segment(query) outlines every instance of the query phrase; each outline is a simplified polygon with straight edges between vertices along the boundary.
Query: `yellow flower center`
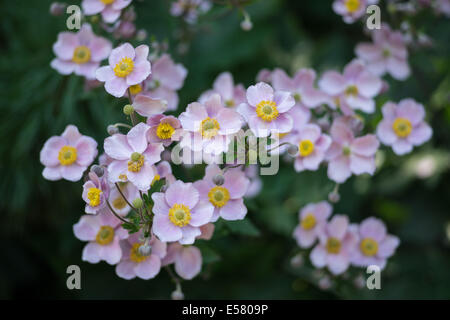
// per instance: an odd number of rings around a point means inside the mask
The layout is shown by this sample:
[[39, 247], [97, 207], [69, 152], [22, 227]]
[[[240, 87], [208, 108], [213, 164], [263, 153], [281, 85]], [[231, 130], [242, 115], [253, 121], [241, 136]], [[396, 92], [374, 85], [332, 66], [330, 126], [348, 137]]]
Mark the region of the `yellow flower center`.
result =
[[175, 131], [174, 127], [172, 126], [168, 123], [160, 123], [157, 128], [156, 133], [159, 138], [162, 139], [162, 140], [171, 138], [171, 137]]
[[115, 0], [99, 0], [106, 5], [112, 4]]
[[96, 242], [101, 245], [107, 245], [111, 243], [113, 241], [115, 232], [114, 233], [114, 229], [110, 226], [101, 226], [101, 227], [96, 236]]
[[333, 254], [337, 254], [340, 252], [341, 248], [341, 242], [339, 239], [332, 237], [330, 237], [327, 241], [326, 246], [327, 252]]
[[161, 178], [159, 174], [156, 174], [151, 183], [151, 185], [152, 187], [155, 182], [160, 180]]
[[89, 62], [91, 57], [91, 52], [89, 48], [85, 46], [77, 46], [74, 51], [72, 59], [72, 61], [78, 64], [83, 64]]
[[346, 0], [345, 5], [348, 12], [353, 13], [357, 11], [359, 9], [360, 5], [360, 0]]
[[102, 192], [100, 189], [96, 188], [89, 188], [87, 195], [87, 197], [89, 201], [89, 205], [92, 207], [98, 206], [100, 203], [100, 199]]
[[309, 140], [302, 140], [299, 144], [299, 152], [302, 157], [305, 157], [311, 154], [314, 150], [314, 144]]
[[316, 219], [313, 214], [309, 213], [302, 219], [301, 223], [301, 227], [305, 230], [309, 230], [315, 227], [317, 222]]
[[281, 139], [289, 134], [291, 132], [288, 132], [284, 133], [275, 133], [275, 136], [279, 138], [280, 139]]
[[367, 256], [374, 256], [378, 251], [378, 244], [374, 239], [370, 238], [366, 238], [362, 240], [360, 244], [360, 248], [363, 254]]
[[58, 159], [60, 163], [60, 164], [64, 166], [73, 164], [76, 161], [77, 157], [77, 149], [71, 146], [63, 146], [60, 150], [58, 155]]
[[120, 210], [124, 208], [127, 204], [123, 198], [121, 197], [123, 196], [120, 196], [118, 197], [112, 201], [112, 204], [114, 208]]
[[412, 130], [412, 125], [410, 121], [408, 119], [404, 118], [397, 118], [393, 123], [392, 127], [396, 135], [402, 138], [409, 136]]
[[135, 84], [137, 85], [133, 85], [129, 87], [130, 93], [133, 95], [135, 95], [141, 92], [142, 90], [142, 86], [139, 84]]
[[299, 93], [295, 93], [293, 96], [293, 97], [296, 102], [300, 102], [301, 100], [301, 95]]
[[347, 87], [345, 92], [347, 95], [351, 95], [355, 96], [358, 95], [358, 89], [355, 85], [351, 85]]
[[186, 226], [190, 222], [191, 218], [191, 214], [189, 208], [186, 206], [182, 204], [174, 204], [170, 210], [169, 211], [169, 218], [172, 223], [177, 226], [182, 227]]
[[269, 101], [266, 100], [259, 102], [256, 107], [256, 110], [257, 116], [264, 120], [269, 122], [277, 118], [279, 114], [278, 109], [277, 111], [276, 103], [273, 101]]
[[229, 191], [224, 187], [220, 186], [216, 186], [212, 188], [211, 188], [208, 194], [208, 197], [211, 203], [216, 207], [223, 207], [227, 203], [230, 198]]
[[118, 62], [114, 68], [115, 75], [118, 77], [125, 77], [129, 75], [133, 70], [134, 68], [134, 64], [133, 60], [127, 57], [123, 58], [122, 58], [119, 63]]
[[208, 117], [202, 121], [201, 124], [201, 131], [202, 137], [207, 138], [205, 139], [210, 139], [215, 136], [216, 136], [220, 128], [220, 126], [217, 120], [213, 118]]
[[136, 263], [140, 263], [144, 261], [148, 258], [148, 256], [144, 256], [139, 253], [139, 248], [143, 245], [140, 243], [134, 243], [130, 251], [130, 260]]
[[235, 101], [232, 99], [227, 100], [225, 102], [225, 106], [227, 107], [231, 107], [235, 106]]
[[144, 164], [145, 157], [142, 154], [135, 152], [131, 155], [130, 161], [128, 161], [128, 171], [135, 172], [139, 172]]
[[120, 180], [124, 182], [127, 181], [127, 175], [125, 174], [120, 174], [119, 177]]

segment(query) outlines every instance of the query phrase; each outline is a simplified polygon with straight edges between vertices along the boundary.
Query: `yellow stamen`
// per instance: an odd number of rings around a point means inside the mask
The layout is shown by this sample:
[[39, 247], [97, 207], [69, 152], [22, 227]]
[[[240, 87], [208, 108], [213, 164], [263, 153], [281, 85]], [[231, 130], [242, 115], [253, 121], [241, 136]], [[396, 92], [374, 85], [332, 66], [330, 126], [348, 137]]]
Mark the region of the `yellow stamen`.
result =
[[127, 76], [133, 71], [134, 67], [134, 63], [132, 59], [131, 58], [125, 57], [126, 58], [122, 58], [119, 63], [118, 62], [114, 68], [115, 75], [118, 77], [125, 77]]
[[152, 187], [155, 182], [160, 180], [161, 178], [159, 174], [156, 174], [151, 183], [151, 185]]
[[327, 252], [333, 254], [337, 254], [340, 252], [341, 248], [341, 242], [339, 239], [332, 237], [330, 237], [327, 241], [326, 246]]
[[393, 123], [392, 127], [395, 133], [398, 137], [405, 138], [410, 135], [410, 134], [412, 130], [412, 125], [410, 121], [408, 119], [404, 118], [397, 118]]
[[235, 105], [235, 101], [232, 99], [227, 100], [225, 102], [225, 106], [228, 107], [234, 107]]
[[171, 124], [167, 123], [160, 123], [157, 128], [156, 133], [159, 138], [163, 140], [168, 139], [170, 139], [175, 131], [175, 129]]
[[100, 189], [96, 188], [89, 188], [88, 190], [87, 197], [89, 201], [89, 205], [92, 207], [98, 206], [100, 203], [102, 191]]
[[347, 87], [345, 92], [347, 95], [351, 95], [354, 96], [358, 95], [358, 89], [355, 85], [351, 85]]
[[169, 211], [169, 218], [172, 223], [177, 226], [182, 227], [186, 226], [190, 222], [191, 218], [191, 214], [189, 208], [186, 206], [182, 204], [174, 204], [170, 210]]
[[142, 90], [142, 86], [139, 84], [135, 84], [137, 85], [133, 85], [129, 87], [130, 93], [133, 95], [135, 95], [141, 92]]
[[277, 118], [279, 115], [276, 104], [274, 101], [269, 101], [266, 100], [259, 102], [256, 107], [256, 110], [257, 116], [264, 120], [269, 122]]
[[201, 123], [201, 131], [202, 137], [207, 138], [205, 139], [210, 139], [215, 136], [216, 136], [220, 128], [220, 126], [217, 120], [213, 118], [207, 117]]
[[91, 57], [91, 52], [89, 48], [85, 46], [77, 46], [74, 51], [72, 59], [72, 61], [78, 64], [83, 64], [89, 62]]
[[130, 260], [136, 263], [140, 263], [144, 261], [148, 258], [148, 256], [144, 256], [139, 253], [139, 248], [143, 245], [140, 243], [134, 243], [130, 251]]
[[124, 208], [127, 204], [123, 198], [124, 197], [120, 196], [118, 197], [112, 201], [112, 204], [115, 209], [120, 210]]
[[374, 239], [370, 238], [366, 238], [362, 240], [360, 244], [360, 248], [363, 254], [367, 256], [374, 256], [378, 251], [378, 244]]
[[224, 187], [220, 186], [216, 186], [212, 188], [211, 188], [208, 194], [208, 197], [211, 203], [216, 207], [223, 207], [227, 203], [230, 198], [229, 191]]
[[58, 159], [60, 163], [60, 164], [64, 166], [73, 164], [76, 161], [77, 157], [77, 149], [71, 146], [63, 146], [60, 150], [58, 155]]
[[106, 5], [112, 4], [115, 0], [99, 0]]
[[110, 226], [101, 226], [101, 227], [96, 236], [96, 242], [101, 245], [107, 245], [111, 243], [113, 241], [115, 232], [114, 233], [114, 229]]
[[349, 13], [353, 13], [357, 11], [359, 9], [360, 5], [360, 0], [346, 0], [345, 4], [346, 8]]
[[130, 161], [128, 161], [128, 171], [135, 172], [139, 172], [144, 164], [145, 157], [143, 155], [136, 152], [132, 154], [131, 157]]
[[315, 227], [317, 222], [315, 217], [313, 214], [309, 213], [302, 219], [301, 223], [301, 227], [305, 230], [309, 230]]
[[122, 181], [124, 182], [127, 181], [127, 175], [125, 174], [120, 174], [118, 178]]
[[311, 154], [314, 150], [314, 144], [309, 140], [302, 140], [299, 144], [299, 152], [302, 157], [305, 157]]

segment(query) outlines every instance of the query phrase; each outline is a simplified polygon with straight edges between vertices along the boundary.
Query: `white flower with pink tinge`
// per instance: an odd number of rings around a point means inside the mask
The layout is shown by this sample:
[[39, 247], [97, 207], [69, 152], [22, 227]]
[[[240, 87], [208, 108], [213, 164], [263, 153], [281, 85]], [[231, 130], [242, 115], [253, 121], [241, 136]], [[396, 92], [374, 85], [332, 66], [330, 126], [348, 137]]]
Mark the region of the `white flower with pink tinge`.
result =
[[128, 239], [120, 241], [120, 245], [123, 253], [122, 258], [117, 265], [115, 270], [117, 275], [121, 278], [128, 280], [134, 279], [136, 277], [146, 280], [154, 278], [159, 273], [161, 266], [161, 261], [165, 256], [167, 252], [167, 247], [166, 243], [162, 242], [153, 236], [149, 239], [148, 244], [151, 248], [151, 253], [148, 255], [142, 255], [139, 249], [144, 243], [139, 242], [142, 232], [131, 234]]
[[57, 41], [53, 46], [53, 50], [56, 56], [52, 61], [50, 66], [65, 76], [74, 72], [76, 75], [83, 76], [90, 80], [95, 79], [95, 71], [99, 66], [101, 61], [107, 58], [111, 52], [112, 46], [110, 41], [101, 37], [95, 36], [90, 25], [85, 22], [78, 33], [68, 32], [59, 32]]
[[147, 123], [150, 127], [148, 134], [148, 141], [153, 142], [163, 143], [163, 145], [167, 147], [174, 141], [178, 141], [182, 132], [181, 125], [180, 121], [176, 117], [169, 115], [169, 116], [162, 114], [159, 114], [151, 116], [147, 119]]
[[236, 111], [223, 106], [220, 95], [213, 94], [202, 104], [195, 102], [188, 105], [186, 111], [182, 113], [179, 117], [184, 133], [180, 144], [182, 148], [186, 147], [194, 151], [202, 151], [207, 154], [217, 155], [228, 150], [229, 145], [232, 136], [238, 132], [242, 126], [243, 122], [240, 115]]
[[48, 139], [44, 145], [40, 153], [40, 161], [45, 167], [42, 173], [45, 179], [55, 181], [53, 180], [65, 179], [71, 181], [77, 181], [81, 179], [84, 172], [93, 161], [97, 155], [97, 142], [91, 138], [80, 134], [76, 126], [72, 125], [68, 125], [61, 136], [54, 136]]
[[193, 246], [184, 246], [178, 243], [171, 243], [168, 247], [167, 254], [162, 261], [163, 266], [174, 264], [176, 273], [182, 278], [186, 280], [191, 280], [200, 273], [202, 265], [202, 258], [201, 251], [197, 247]]
[[155, 163], [161, 160], [161, 154], [164, 149], [161, 143], [149, 143], [147, 140], [147, 133], [150, 127], [143, 123], [139, 123], [129, 131], [127, 135], [121, 134], [116, 134], [105, 139], [104, 144], [105, 153], [114, 160], [108, 166], [108, 175], [111, 183], [131, 181], [139, 190], [144, 191], [148, 190], [152, 182], [156, 175]]
[[357, 56], [367, 63], [367, 67], [370, 71], [379, 76], [389, 73], [394, 78], [398, 80], [405, 80], [410, 74], [410, 69], [408, 63], [408, 53], [405, 40], [400, 31], [392, 31], [388, 24], [382, 24], [381, 29], [372, 31], [372, 35], [373, 43], [361, 43], [357, 45], [355, 51]]
[[351, 129], [344, 122], [337, 119], [333, 124], [330, 131], [333, 143], [328, 150], [326, 157], [328, 161], [328, 177], [332, 180], [338, 183], [343, 183], [353, 174], [359, 175], [365, 173], [373, 175], [376, 169], [375, 160], [375, 154], [379, 146], [379, 142], [375, 136], [371, 134], [355, 138]]
[[327, 220], [332, 212], [332, 208], [330, 204], [325, 201], [317, 203], [311, 203], [302, 208], [299, 212], [299, 225], [295, 229], [293, 235], [297, 242], [300, 247], [304, 248], [308, 248], [312, 246], [317, 239], [318, 235], [317, 230], [324, 224], [326, 224]]
[[212, 94], [216, 93], [220, 95], [226, 107], [233, 108], [246, 101], [246, 91], [242, 84], [237, 84], [236, 87], [234, 83], [233, 76], [228, 72], [223, 72], [216, 78], [213, 84], [213, 89], [205, 92], [199, 97], [199, 102], [204, 103]]
[[183, 87], [184, 81], [188, 73], [186, 68], [181, 64], [176, 64], [168, 54], [164, 54], [152, 63], [152, 74], [145, 80], [144, 85], [145, 94], [153, 98], [161, 99], [167, 101], [168, 110], [177, 110], [179, 99], [177, 92], [179, 90]]
[[116, 97], [122, 97], [130, 86], [138, 85], [148, 77], [151, 73], [151, 67], [150, 63], [147, 59], [149, 51], [149, 47], [145, 45], [141, 45], [135, 48], [130, 43], [125, 43], [120, 46], [112, 50], [112, 51], [109, 57], [109, 65], [101, 67], [96, 70], [96, 77], [98, 81], [105, 82], [105, 90], [112, 95]]
[[287, 91], [291, 93], [295, 100], [297, 105], [309, 108], [314, 108], [329, 101], [328, 95], [314, 87], [314, 83], [316, 76], [315, 70], [309, 69], [301, 69], [291, 78], [287, 75], [285, 71], [280, 69], [275, 69], [272, 74], [272, 84], [274, 89], [280, 91]]
[[328, 71], [323, 74], [318, 83], [321, 89], [332, 97], [331, 105], [335, 105], [341, 108], [344, 114], [348, 115], [353, 113], [353, 110], [360, 110], [366, 113], [373, 113], [375, 110], [375, 101], [372, 99], [381, 92], [382, 87], [382, 83], [381, 79], [370, 72], [361, 60], [354, 59], [344, 69], [343, 74], [333, 71]]
[[369, 5], [378, 3], [378, 0], [334, 0], [332, 7], [335, 12], [343, 17], [344, 22], [349, 24], [354, 22], [363, 17], [366, 12], [366, 9]]
[[357, 243], [357, 237], [354, 230], [349, 227], [349, 221], [347, 216], [343, 215], [335, 215], [327, 224], [321, 225], [317, 232], [318, 234], [319, 242], [310, 253], [310, 258], [313, 265], [318, 268], [322, 268], [326, 266], [331, 273], [335, 275], [341, 274], [349, 268], [350, 260]]
[[[243, 201], [243, 198], [248, 189], [250, 183], [244, 172], [239, 168], [233, 168], [228, 170], [224, 173], [216, 164], [211, 164], [206, 167], [205, 172], [205, 177], [201, 180], [195, 182], [194, 185], [200, 194], [200, 200], [209, 201], [214, 207], [214, 213], [211, 220], [213, 223], [220, 217], [226, 220], [240, 220], [244, 218], [247, 213], [247, 209]], [[224, 183], [221, 185], [214, 185], [213, 178], [217, 175], [223, 175], [224, 179]]]
[[153, 210], [154, 214], [153, 232], [161, 241], [168, 242], [178, 241], [182, 244], [190, 244], [194, 243], [196, 237], [200, 235], [201, 231], [200, 227], [210, 222], [215, 207], [207, 201], [200, 200], [199, 193], [192, 183], [185, 183], [181, 181], [175, 181], [169, 185], [165, 193], [156, 192], [151, 195], [154, 202]]
[[384, 224], [381, 220], [371, 217], [361, 222], [358, 228], [357, 226], [358, 244], [359, 244], [353, 252], [351, 259], [352, 264], [359, 267], [365, 267], [371, 265], [376, 265], [383, 269], [385, 268], [387, 258], [388, 258], [394, 254], [396, 249], [400, 243], [400, 241], [396, 236], [388, 235]]
[[331, 138], [327, 135], [322, 133], [320, 127], [315, 124], [306, 124], [298, 130], [298, 133], [292, 136], [289, 136], [288, 141], [298, 147], [298, 153], [294, 163], [294, 169], [298, 172], [305, 170], [317, 170], [320, 164], [324, 159], [327, 151], [331, 144]]
[[407, 154], [412, 151], [414, 146], [421, 145], [430, 139], [432, 135], [432, 129], [424, 120], [425, 115], [424, 106], [411, 99], [403, 99], [398, 104], [398, 105], [392, 102], [388, 102], [382, 107], [383, 119], [377, 126], [377, 135], [381, 142], [386, 145], [391, 146], [394, 152], [399, 155]]
[[81, 4], [82, 5], [83, 13], [88, 16], [97, 14], [101, 13], [103, 20], [108, 23], [112, 23], [116, 21], [120, 16], [122, 10], [130, 4], [132, 0], [83, 0]]
[[247, 90], [246, 94], [247, 102], [238, 106], [237, 111], [244, 117], [253, 133], [258, 137], [267, 137], [271, 132], [276, 133], [286, 133], [293, 129], [293, 118], [287, 113], [295, 104], [295, 100], [289, 92], [285, 91], [274, 91], [272, 87], [264, 82], [260, 82], [255, 85], [250, 86]]
[[103, 260], [112, 265], [117, 264], [120, 260], [122, 256], [122, 251], [119, 244], [119, 241], [128, 237], [128, 232], [121, 227], [121, 222], [112, 214], [108, 208], [104, 208], [96, 215], [85, 215], [80, 218], [79, 222], [74, 225], [73, 228], [74, 233], [77, 238], [83, 241], [89, 241], [89, 243], [84, 247], [82, 255], [82, 260], [92, 263], [97, 263]]

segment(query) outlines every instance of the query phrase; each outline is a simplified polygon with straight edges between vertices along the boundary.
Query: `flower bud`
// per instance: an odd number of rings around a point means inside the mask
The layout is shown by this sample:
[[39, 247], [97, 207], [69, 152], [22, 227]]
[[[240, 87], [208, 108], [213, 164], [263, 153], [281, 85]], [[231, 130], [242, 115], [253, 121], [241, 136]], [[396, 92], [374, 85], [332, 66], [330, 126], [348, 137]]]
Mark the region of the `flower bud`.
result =
[[104, 174], [104, 168], [101, 166], [97, 165], [93, 165], [90, 170], [91, 172], [95, 173], [98, 177], [102, 177]]
[[137, 209], [141, 208], [143, 206], [143, 202], [141, 198], [137, 198], [132, 201], [133, 206]]
[[173, 291], [171, 295], [172, 300], [184, 300], [184, 295], [182, 291], [180, 290], [182, 289], [178, 289], [174, 291]]
[[246, 31], [250, 31], [251, 30], [253, 26], [252, 22], [248, 19], [244, 19], [241, 23], [240, 25], [242, 29], [242, 30]]
[[54, 16], [60, 16], [64, 14], [65, 9], [67, 5], [68, 4], [57, 2], [53, 2], [50, 7], [50, 14]]
[[108, 125], [107, 127], [107, 131], [109, 135], [113, 135], [119, 133], [119, 129], [116, 126], [112, 125]]
[[291, 258], [290, 262], [292, 267], [294, 268], [298, 268], [302, 266], [304, 262], [303, 256], [300, 254], [298, 254]]
[[142, 29], [141, 29], [137, 31], [136, 38], [138, 41], [142, 42], [147, 38], [147, 34], [146, 30]]
[[139, 247], [138, 251], [141, 256], [148, 256], [150, 255], [152, 251], [152, 247], [151, 246], [147, 244], [144, 244]]
[[293, 157], [297, 156], [299, 150], [297, 145], [291, 144], [290, 144], [287, 150], [288, 154]]
[[336, 203], [340, 201], [340, 196], [338, 192], [337, 191], [334, 191], [330, 192], [328, 196], [328, 200], [333, 203]]
[[166, 192], [168, 188], [168, 186], [169, 185], [165, 184], [160, 188], [160, 192]]
[[134, 111], [134, 109], [132, 105], [128, 104], [126, 105], [125, 105], [123, 109], [123, 113], [126, 115], [131, 115]]
[[224, 176], [222, 174], [218, 174], [213, 177], [213, 183], [218, 186], [220, 186], [224, 184]]

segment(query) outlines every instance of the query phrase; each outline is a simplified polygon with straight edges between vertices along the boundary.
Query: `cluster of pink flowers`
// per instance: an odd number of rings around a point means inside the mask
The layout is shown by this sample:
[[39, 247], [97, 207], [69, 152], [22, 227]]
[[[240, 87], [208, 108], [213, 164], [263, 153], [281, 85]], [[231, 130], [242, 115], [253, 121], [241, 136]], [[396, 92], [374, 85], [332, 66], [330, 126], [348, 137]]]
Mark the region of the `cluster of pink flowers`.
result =
[[317, 268], [322, 268], [326, 267], [332, 274], [337, 275], [341, 274], [347, 270], [350, 265], [361, 267], [366, 267], [372, 265], [378, 266], [381, 270], [385, 267], [387, 259], [393, 255], [400, 242], [397, 237], [387, 234], [386, 228], [383, 222], [376, 218], [370, 217], [366, 219], [359, 224], [350, 224], [348, 216], [339, 214], [332, 216], [332, 207], [327, 201], [322, 202], [309, 204], [302, 208], [299, 213], [299, 224], [295, 229], [293, 235], [300, 247], [305, 249], [313, 247], [310, 255], [311, 263]]

